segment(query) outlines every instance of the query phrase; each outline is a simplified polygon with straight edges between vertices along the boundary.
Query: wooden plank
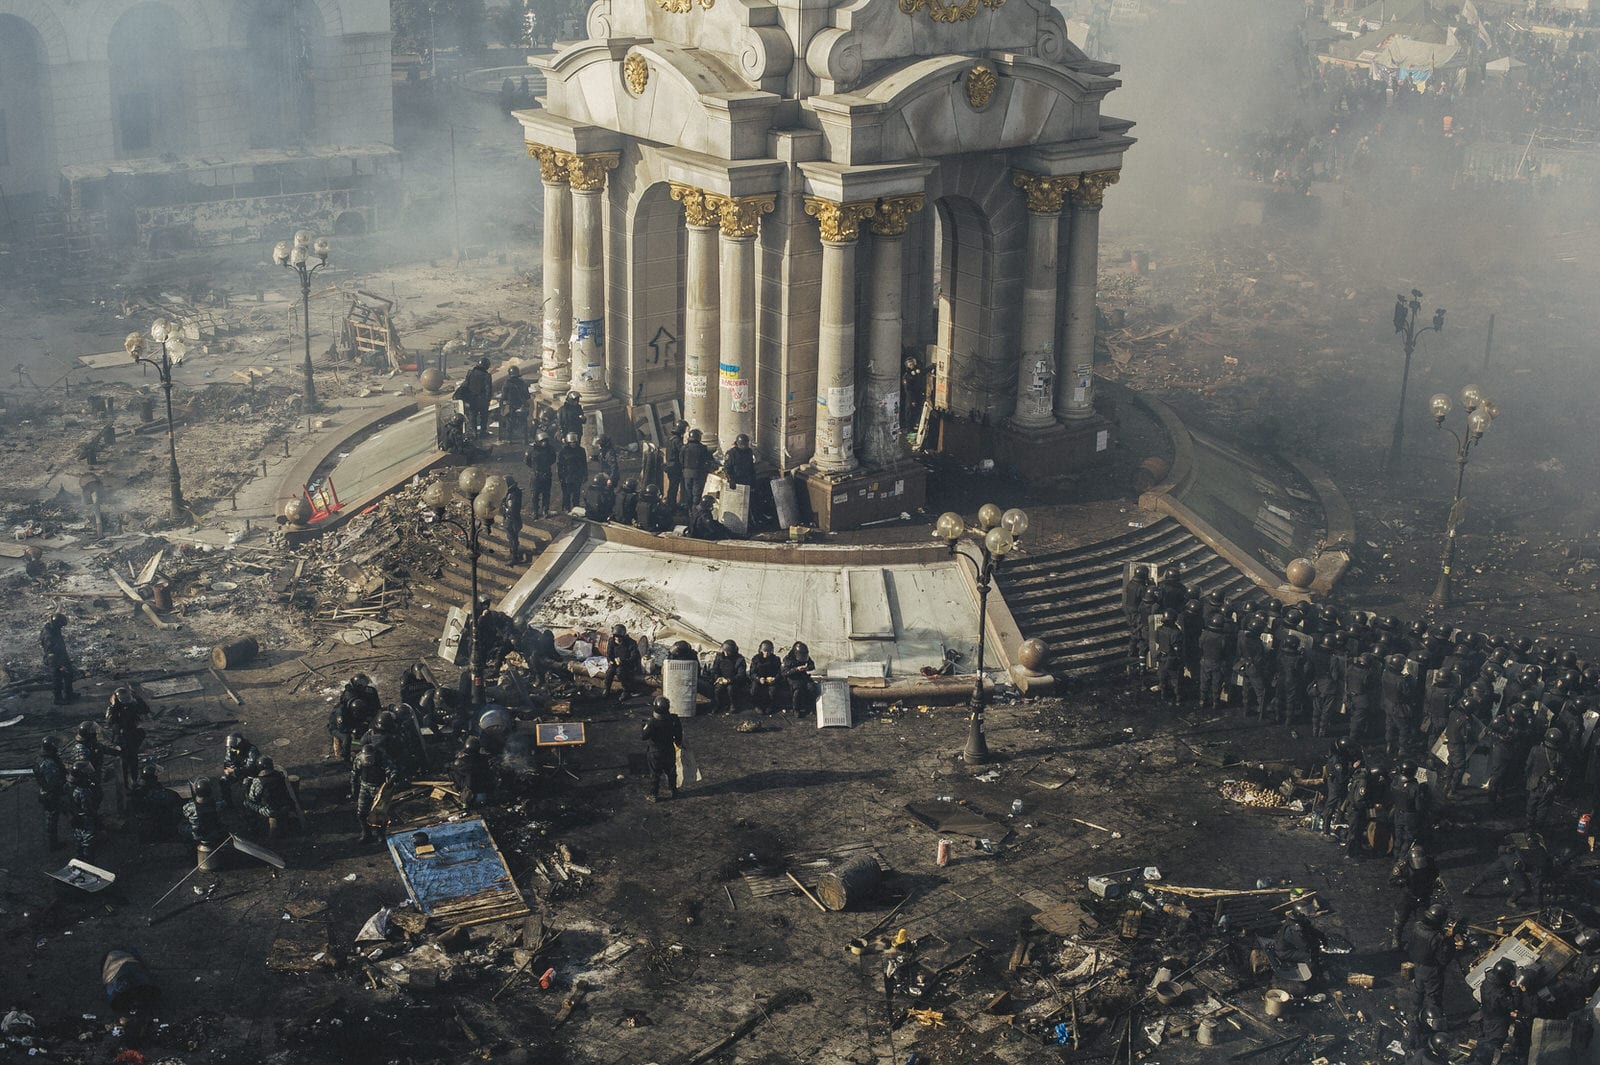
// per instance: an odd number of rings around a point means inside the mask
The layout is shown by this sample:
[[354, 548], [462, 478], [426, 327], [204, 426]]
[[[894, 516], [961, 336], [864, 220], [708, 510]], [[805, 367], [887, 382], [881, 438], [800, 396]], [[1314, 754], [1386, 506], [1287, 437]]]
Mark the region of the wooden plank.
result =
[[893, 640], [895, 635], [892, 612], [884, 572], [880, 567], [847, 569], [848, 613], [847, 637], [851, 640]]
[[822, 874], [862, 852], [870, 852], [878, 861], [882, 871], [887, 872], [888, 868], [882, 857], [873, 850], [873, 845], [868, 843], [846, 844], [830, 850], [799, 852], [785, 856], [779, 872], [745, 872], [743, 876], [753, 897], [760, 898], [790, 892], [794, 886], [788, 882], [787, 873], [792, 873], [809, 889], [816, 887]]

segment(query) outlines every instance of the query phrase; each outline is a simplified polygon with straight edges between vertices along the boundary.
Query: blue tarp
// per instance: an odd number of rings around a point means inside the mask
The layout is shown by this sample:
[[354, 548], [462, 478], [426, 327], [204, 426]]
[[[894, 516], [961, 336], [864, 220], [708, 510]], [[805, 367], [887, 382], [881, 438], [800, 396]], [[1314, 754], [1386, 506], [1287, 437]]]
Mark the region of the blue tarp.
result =
[[[387, 841], [392, 857], [414, 903], [423, 914], [432, 914], [440, 904], [493, 891], [519, 894], [509, 871], [495, 846], [483, 820], [474, 819], [410, 829], [390, 835]], [[420, 858], [415, 852], [418, 833], [427, 835], [435, 851], [430, 855]]]

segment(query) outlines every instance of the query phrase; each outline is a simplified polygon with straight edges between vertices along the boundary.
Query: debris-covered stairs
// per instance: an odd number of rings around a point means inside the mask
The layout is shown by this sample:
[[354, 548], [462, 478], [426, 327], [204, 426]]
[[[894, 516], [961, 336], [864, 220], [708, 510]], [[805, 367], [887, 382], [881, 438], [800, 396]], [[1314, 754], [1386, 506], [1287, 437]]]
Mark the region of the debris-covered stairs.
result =
[[[450, 526], [433, 531], [439, 545], [437, 564], [413, 575], [411, 582], [411, 615], [417, 620], [431, 619], [442, 626], [452, 606], [467, 607], [471, 597], [471, 565], [465, 538]], [[496, 522], [493, 528], [480, 536], [481, 553], [478, 562], [479, 592], [497, 602], [506, 594], [527, 569], [528, 561], [513, 565], [509, 557], [509, 546], [501, 523]], [[560, 534], [555, 521], [548, 519], [523, 525], [521, 547], [530, 558], [544, 551]]]
[[1025, 636], [1044, 640], [1052, 649], [1052, 671], [1058, 675], [1081, 675], [1124, 666], [1127, 654], [1127, 631], [1121, 610], [1123, 573], [1127, 562], [1180, 563], [1191, 595], [1203, 596], [1219, 589], [1229, 602], [1254, 591], [1256, 585], [1174, 519], [1163, 519], [1109, 540], [1061, 550], [1013, 557], [1000, 569], [997, 580], [1012, 615]]

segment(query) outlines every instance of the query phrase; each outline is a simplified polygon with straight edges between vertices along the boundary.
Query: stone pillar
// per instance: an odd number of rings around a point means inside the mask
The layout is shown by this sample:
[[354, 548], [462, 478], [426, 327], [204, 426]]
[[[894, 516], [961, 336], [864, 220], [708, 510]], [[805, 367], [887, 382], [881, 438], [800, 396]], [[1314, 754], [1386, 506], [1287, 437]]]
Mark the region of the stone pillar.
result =
[[923, 209], [924, 196], [920, 194], [879, 199], [872, 220], [872, 260], [869, 281], [869, 322], [866, 394], [862, 408], [864, 424], [860, 433], [862, 457], [867, 465], [880, 468], [896, 465], [900, 459], [900, 366], [903, 350], [903, 244], [910, 213]]
[[1028, 212], [1027, 240], [1022, 299], [1021, 341], [1013, 424], [1026, 432], [1055, 426], [1056, 382], [1067, 370], [1058, 366], [1055, 341], [1058, 273], [1057, 260], [1060, 213], [1066, 195], [1080, 183], [1076, 175], [1051, 176], [1016, 171], [1012, 182], [1026, 193]]
[[555, 150], [529, 142], [527, 146], [528, 155], [539, 160], [544, 196], [542, 344], [539, 390], [548, 400], [559, 403], [571, 385], [570, 349], [571, 313], [570, 289], [572, 225], [570, 196], [567, 176]]
[[856, 243], [861, 222], [871, 217], [877, 208], [875, 202], [839, 203], [806, 196], [803, 209], [818, 220], [823, 244], [819, 323], [817, 399], [814, 464], [819, 471], [833, 475], [846, 474], [858, 468], [854, 444], [854, 418], [856, 403], [855, 355], [855, 319]]
[[761, 215], [773, 212], [777, 200], [774, 195], [732, 198], [707, 193], [707, 203], [715, 205], [720, 225], [720, 287], [721, 305], [717, 436], [723, 449], [731, 445], [740, 433], [754, 437], [755, 413], [755, 356], [757, 343], [755, 297], [755, 243]]
[[619, 165], [619, 153], [598, 153], [587, 155], [561, 154], [571, 190], [573, 235], [572, 244], [572, 334], [573, 384], [585, 404], [599, 404], [610, 397], [606, 379], [603, 199], [607, 171]]
[[685, 273], [685, 311], [683, 417], [691, 427], [701, 429], [706, 447], [716, 450], [718, 440], [719, 328], [719, 268], [717, 236], [720, 219], [711, 196], [699, 189], [674, 183], [668, 187], [672, 198], [684, 204], [687, 226]]
[[1093, 365], [1098, 258], [1098, 219], [1105, 189], [1118, 180], [1117, 170], [1083, 173], [1071, 195], [1070, 228], [1068, 238], [1068, 286], [1066, 344], [1065, 358], [1057, 384], [1057, 411], [1067, 421], [1089, 419], [1094, 413]]

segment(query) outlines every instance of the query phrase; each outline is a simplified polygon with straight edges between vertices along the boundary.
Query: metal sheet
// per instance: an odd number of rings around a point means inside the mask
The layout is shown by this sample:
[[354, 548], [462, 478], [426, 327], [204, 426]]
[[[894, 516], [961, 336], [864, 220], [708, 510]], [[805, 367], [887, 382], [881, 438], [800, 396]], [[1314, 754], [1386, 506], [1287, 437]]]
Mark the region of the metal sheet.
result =
[[847, 634], [850, 640], [892, 640], [895, 635], [893, 616], [884, 571], [879, 567], [847, 570], [846, 574], [848, 593], [848, 606], [849, 620]]
[[466, 650], [463, 640], [463, 634], [468, 618], [466, 609], [456, 606], [450, 608], [437, 649], [437, 657], [456, 666], [464, 665]]
[[696, 710], [696, 694], [700, 669], [698, 661], [682, 660], [668, 660], [663, 663], [662, 676], [662, 691], [669, 701], [673, 715], [681, 717], [694, 717]]
[[749, 486], [726, 486], [720, 494], [718, 501], [719, 520], [735, 534], [742, 536], [748, 535], [749, 529], [750, 491]]
[[787, 478], [775, 478], [770, 482], [779, 524], [783, 528], [802, 524], [802, 514], [799, 506], [793, 481]]
[[819, 693], [816, 705], [817, 728], [838, 727], [850, 728], [852, 724], [849, 681], [838, 679], [824, 679], [819, 682]]

